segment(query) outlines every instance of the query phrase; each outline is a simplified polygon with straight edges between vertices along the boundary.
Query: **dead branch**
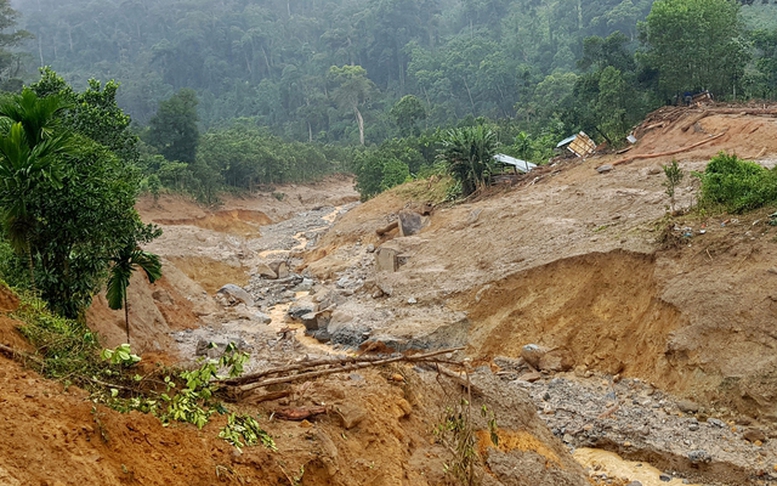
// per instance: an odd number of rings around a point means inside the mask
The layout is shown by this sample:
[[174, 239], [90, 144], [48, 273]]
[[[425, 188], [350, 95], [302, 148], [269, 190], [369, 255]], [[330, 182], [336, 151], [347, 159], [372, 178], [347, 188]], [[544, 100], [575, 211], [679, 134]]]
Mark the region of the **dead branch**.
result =
[[[369, 356], [348, 357], [337, 360], [323, 360], [301, 364], [297, 364], [286, 367], [286, 369], [278, 368], [271, 370], [272, 374], [281, 374], [299, 371], [304, 372], [285, 376], [263, 379], [268, 375], [266, 371], [234, 379], [216, 382], [226, 386], [240, 386], [243, 393], [257, 388], [284, 383], [289, 383], [300, 380], [306, 380], [337, 373], [349, 372], [373, 366], [378, 366], [396, 362], [434, 362], [433, 357], [465, 349], [460, 347], [416, 355], [398, 355], [389, 357]], [[338, 367], [315, 370], [312, 369], [324, 365]]]
[[22, 362], [22, 363], [26, 360], [31, 361], [39, 365], [43, 366], [43, 360], [38, 357], [26, 352], [20, 351], [6, 345], [0, 344], [0, 353], [6, 356], [10, 359]]
[[471, 383], [467, 378], [466, 374], [458, 373], [441, 366], [437, 366], [436, 369], [439, 373], [449, 378], [456, 383], [462, 387], [470, 390], [472, 394], [477, 395], [482, 397], [485, 396], [484, 391], [480, 388]]
[[309, 407], [287, 408], [275, 411], [273, 416], [282, 420], [297, 421], [301, 421], [316, 415], [327, 413], [327, 408], [322, 406], [320, 407]]
[[[256, 382], [260, 379], [269, 375], [282, 374], [286, 374], [297, 371], [308, 370], [321, 366], [347, 365], [357, 363], [364, 363], [376, 365], [385, 363], [388, 358], [385, 356], [352, 356], [337, 358], [328, 358], [319, 360], [305, 361], [266, 370], [230, 379], [218, 380], [217, 383], [228, 386], [237, 386]], [[407, 361], [409, 362], [418, 361], [464, 349], [463, 347], [441, 350], [419, 355], [401, 355], [388, 357], [393, 361]]]
[[649, 154], [638, 154], [617, 161], [612, 164], [614, 166], [630, 163], [638, 159], [649, 159], [673, 155], [691, 150], [695, 148], [713, 141], [723, 136], [727, 132], [723, 130], [723, 132], [691, 145], [680, 149], [664, 152]]

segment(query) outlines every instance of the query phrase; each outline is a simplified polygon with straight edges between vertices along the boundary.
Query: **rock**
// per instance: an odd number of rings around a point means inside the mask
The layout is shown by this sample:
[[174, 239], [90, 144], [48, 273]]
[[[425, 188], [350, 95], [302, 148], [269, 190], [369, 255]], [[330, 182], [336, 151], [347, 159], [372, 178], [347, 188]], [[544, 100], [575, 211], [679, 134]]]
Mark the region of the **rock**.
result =
[[697, 413], [700, 409], [699, 405], [691, 400], [684, 399], [677, 401], [677, 405], [680, 410], [685, 413]]
[[759, 441], [763, 443], [767, 440], [767, 436], [763, 430], [755, 428], [747, 428], [743, 433], [743, 438], [748, 441], [752, 443]]
[[204, 356], [213, 359], [217, 359], [221, 357], [230, 343], [235, 345], [238, 351], [247, 351], [250, 347], [244, 340], [240, 339], [234, 341], [224, 342], [215, 342], [202, 339], [198, 341], [195, 352], [195, 356]]
[[248, 307], [254, 307], [254, 301], [250, 294], [241, 287], [233, 284], [226, 284], [216, 292], [227, 298], [227, 300], [232, 306], [240, 302], [244, 303]]
[[546, 353], [539, 358], [538, 368], [545, 371], [556, 372], [562, 372], [571, 370], [573, 367], [573, 363], [568, 353], [562, 350], [553, 350]]
[[538, 380], [542, 379], [542, 374], [538, 372], [530, 372], [522, 375], [517, 379], [531, 383], [538, 381]]
[[539, 368], [539, 362], [541, 358], [546, 354], [546, 350], [535, 344], [528, 344], [522, 347], [521, 356], [524, 360], [528, 364], [535, 368]]
[[305, 327], [307, 331], [315, 331], [319, 330], [318, 314], [314, 312], [310, 312], [301, 316], [299, 318]]
[[384, 296], [390, 297], [393, 293], [393, 287], [389, 283], [382, 281], [377, 281], [376, 284], [377, 287]]
[[710, 454], [704, 450], [693, 450], [688, 453], [688, 458], [691, 462], [695, 464], [704, 463], [709, 463], [713, 460]]
[[303, 278], [302, 282], [295, 287], [295, 291], [300, 292], [308, 292], [312, 290], [314, 283], [313, 279], [307, 278]]
[[503, 356], [497, 356], [493, 358], [493, 363], [503, 370], [518, 370], [524, 367], [524, 363], [522, 359], [517, 359], [509, 357]]
[[641, 482], [639, 481], [631, 481], [625, 486], [643, 486]]
[[410, 211], [400, 211], [398, 215], [399, 219], [399, 232], [401, 237], [410, 236], [418, 233], [423, 228], [424, 220], [420, 214]]
[[726, 424], [721, 420], [714, 418], [708, 418], [706, 422], [712, 426], [720, 428], [724, 428]]
[[375, 254], [375, 258], [376, 272], [396, 272], [398, 268], [398, 252], [395, 250], [390, 248], [380, 247]]
[[609, 164], [605, 164], [596, 168], [597, 172], [601, 174], [606, 173], [607, 173], [613, 170], [613, 166]]
[[167, 291], [163, 289], [156, 289], [152, 294], [152, 298], [157, 302], [164, 304], [169, 305], [173, 304], [173, 300]]
[[260, 263], [255, 270], [255, 274], [269, 279], [277, 279], [278, 277], [277, 273], [268, 265], [264, 263]]
[[371, 329], [363, 325], [349, 323], [333, 331], [330, 328], [331, 341], [332, 343], [353, 348], [357, 348], [369, 338]]
[[256, 320], [263, 324], [270, 324], [272, 321], [271, 317], [266, 314], [262, 312], [254, 312], [252, 315], [254, 320]]
[[407, 303], [411, 305], [417, 304], [418, 302], [416, 298], [414, 297], [412, 297], [408, 299]]
[[372, 244], [368, 244], [366, 248], [367, 253], [374, 253], [375, 251], [375, 246]]
[[666, 474], [661, 474], [659, 477], [660, 481], [665, 482], [669, 482], [672, 480], [671, 476], [670, 476]]
[[363, 408], [350, 404], [345, 404], [334, 407], [341, 420], [341, 425], [347, 430], [353, 428], [366, 418], [367, 413]]
[[288, 277], [289, 277], [290, 273], [288, 265], [286, 262], [281, 262], [278, 267], [277, 273], [278, 279], [284, 279]]
[[698, 431], [700, 427], [698, 423], [699, 422], [691, 422], [688, 427], [689, 431]]
[[301, 319], [304, 315], [317, 312], [319, 308], [318, 305], [313, 302], [307, 298], [301, 299], [290, 306], [287, 314], [293, 319]]

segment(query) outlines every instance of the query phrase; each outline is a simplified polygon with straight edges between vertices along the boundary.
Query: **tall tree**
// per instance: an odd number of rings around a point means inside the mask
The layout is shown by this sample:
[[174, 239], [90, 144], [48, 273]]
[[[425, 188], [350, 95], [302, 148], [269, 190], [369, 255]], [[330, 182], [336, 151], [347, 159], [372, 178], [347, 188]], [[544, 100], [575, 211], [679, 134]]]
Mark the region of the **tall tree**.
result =
[[31, 282], [35, 286], [33, 254], [33, 239], [39, 216], [29, 210], [31, 200], [44, 184], [59, 185], [62, 173], [60, 156], [65, 152], [74, 150], [67, 132], [61, 130], [58, 115], [67, 106], [60, 97], [39, 98], [31, 89], [25, 89], [22, 93], [0, 102], [0, 116], [5, 127], [0, 139], [0, 205], [3, 227], [11, 245], [18, 254], [27, 256]]
[[157, 113], [150, 121], [147, 139], [148, 143], [158, 149], [160, 154], [170, 161], [178, 161], [191, 164], [195, 161], [199, 136], [197, 107], [198, 103], [196, 92], [191, 89], [185, 88], [180, 90], [168, 100], [160, 102]]
[[352, 111], [357, 121], [359, 132], [359, 140], [361, 145], [365, 145], [364, 126], [364, 120], [361, 112], [358, 107], [367, 101], [374, 88], [373, 83], [368, 79], [366, 70], [360, 66], [345, 65], [341, 67], [333, 66], [330, 69], [328, 75], [329, 79], [335, 86], [333, 94], [334, 100], [341, 109], [346, 109]]
[[659, 71], [659, 88], [663, 96], [667, 98], [676, 94], [699, 89], [707, 89], [720, 96], [734, 95], [741, 84], [749, 55], [742, 38], [743, 25], [739, 17], [740, 5], [736, 0], [656, 0], [645, 22], [641, 26], [641, 39], [646, 48], [642, 58], [645, 63]]
[[27, 30], [13, 30], [17, 23], [19, 13], [12, 8], [10, 0], [0, 0], [0, 90], [5, 91], [16, 91], [20, 89], [22, 84], [20, 77], [22, 73], [22, 56], [18, 53], [12, 51], [11, 48], [15, 47], [25, 40], [32, 38], [32, 36]]

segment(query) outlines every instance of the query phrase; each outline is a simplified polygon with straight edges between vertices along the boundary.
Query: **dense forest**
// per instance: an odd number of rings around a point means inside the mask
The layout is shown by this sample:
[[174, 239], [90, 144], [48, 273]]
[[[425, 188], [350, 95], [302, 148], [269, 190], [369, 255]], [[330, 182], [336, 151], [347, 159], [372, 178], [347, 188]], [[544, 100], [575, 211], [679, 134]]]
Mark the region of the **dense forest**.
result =
[[116, 99], [142, 140], [139, 163], [151, 191], [163, 186], [190, 191], [208, 203], [216, 201], [218, 191], [225, 186], [251, 189], [262, 184], [304, 179], [339, 170], [356, 171], [365, 198], [419, 174], [434, 164], [447, 128], [490, 123], [504, 152], [540, 163], [547, 159], [556, 140], [582, 129], [598, 140], [617, 145], [646, 112], [705, 88], [720, 100], [777, 97], [777, 8], [763, 0], [419, 0], [162, 0], [108, 0], [102, 1], [4, 0], [6, 45], [19, 48], [0, 59], [4, 74], [0, 87], [19, 88], [18, 78], [35, 81], [34, 68], [47, 65], [75, 87], [87, 85], [90, 79], [119, 81]]

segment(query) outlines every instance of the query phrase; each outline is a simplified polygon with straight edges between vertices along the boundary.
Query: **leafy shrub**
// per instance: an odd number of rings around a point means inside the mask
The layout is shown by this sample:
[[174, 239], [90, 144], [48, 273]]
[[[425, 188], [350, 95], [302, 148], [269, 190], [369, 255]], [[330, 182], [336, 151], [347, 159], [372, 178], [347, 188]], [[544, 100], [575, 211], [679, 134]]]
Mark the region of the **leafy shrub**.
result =
[[275, 443], [271, 436], [261, 428], [257, 420], [250, 416], [246, 415], [237, 415], [233, 413], [229, 415], [227, 424], [219, 433], [219, 437], [230, 443], [239, 450], [245, 446], [253, 446], [260, 443], [265, 447], [273, 451], [277, 451]]
[[768, 170], [755, 163], [739, 159], [736, 155], [731, 155], [721, 152], [711, 160], [704, 172], [696, 175], [702, 180], [700, 204], [708, 206], [719, 205], [732, 212], [742, 212], [755, 209], [769, 203], [777, 201], [777, 173], [773, 170]]
[[490, 127], [483, 125], [470, 126], [449, 130], [446, 137], [443, 141], [439, 157], [447, 163], [449, 171], [454, 178], [461, 182], [463, 196], [468, 196], [489, 183], [494, 169], [493, 156], [496, 152], [498, 143], [496, 134]]

